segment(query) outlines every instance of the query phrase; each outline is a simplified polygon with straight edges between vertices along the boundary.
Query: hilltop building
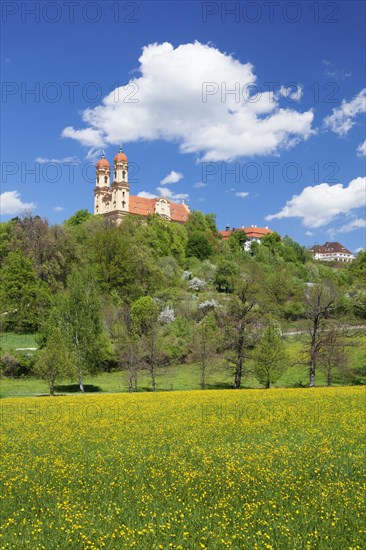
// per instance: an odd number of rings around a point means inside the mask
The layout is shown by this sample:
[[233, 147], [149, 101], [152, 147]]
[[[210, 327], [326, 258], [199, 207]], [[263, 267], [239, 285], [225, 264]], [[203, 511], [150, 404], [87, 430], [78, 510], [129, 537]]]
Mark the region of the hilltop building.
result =
[[110, 164], [103, 154], [101, 158], [96, 165], [96, 185], [94, 189], [94, 214], [103, 216], [117, 224], [121, 221], [126, 214], [132, 214], [146, 217], [151, 214], [158, 214], [162, 217], [170, 221], [181, 223], [187, 222], [190, 211], [189, 206], [182, 201], [182, 203], [175, 203], [164, 197], [160, 197], [151, 199], [130, 195], [130, 187], [128, 181], [128, 160], [121, 147], [114, 159], [113, 170], [113, 180], [111, 185], [111, 175]]
[[310, 250], [313, 254], [315, 260], [323, 261], [342, 262], [352, 262], [355, 258], [351, 252], [338, 242], [327, 242], [323, 245], [315, 244]]
[[232, 235], [234, 231], [244, 231], [247, 237], [247, 240], [244, 245], [244, 250], [249, 251], [252, 242], [256, 242], [260, 243], [261, 238], [265, 235], [273, 233], [268, 227], [263, 228], [252, 225], [251, 227], [247, 227], [243, 226], [240, 228], [234, 228], [230, 229], [228, 225], [225, 230], [219, 231], [222, 236], [223, 240], [227, 239]]

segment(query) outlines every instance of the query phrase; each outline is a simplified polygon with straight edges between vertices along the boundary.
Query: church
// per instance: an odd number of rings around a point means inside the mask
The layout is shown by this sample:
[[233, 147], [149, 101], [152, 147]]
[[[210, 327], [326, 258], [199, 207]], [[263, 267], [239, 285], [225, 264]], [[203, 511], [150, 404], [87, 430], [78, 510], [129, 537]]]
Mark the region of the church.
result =
[[164, 197], [153, 198], [151, 199], [130, 195], [130, 189], [128, 181], [128, 160], [121, 147], [119, 151], [114, 158], [113, 173], [113, 180], [111, 185], [111, 177], [110, 164], [103, 153], [101, 158], [96, 165], [96, 185], [94, 189], [94, 214], [103, 216], [114, 223], [119, 224], [126, 214], [131, 214], [146, 217], [153, 214], [158, 214], [165, 219], [175, 222], [184, 223], [188, 221], [190, 210], [188, 205], [183, 200], [181, 204], [173, 202]]

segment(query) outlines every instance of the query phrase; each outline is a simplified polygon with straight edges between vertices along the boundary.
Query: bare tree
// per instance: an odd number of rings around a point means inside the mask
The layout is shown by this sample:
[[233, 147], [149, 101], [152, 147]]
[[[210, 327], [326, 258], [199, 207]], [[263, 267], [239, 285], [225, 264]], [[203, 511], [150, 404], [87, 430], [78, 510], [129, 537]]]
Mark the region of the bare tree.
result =
[[323, 283], [317, 284], [307, 284], [305, 291], [305, 315], [308, 321], [308, 333], [310, 336], [310, 347], [308, 348], [309, 374], [309, 387], [315, 387], [316, 366], [325, 341], [327, 328], [327, 320], [331, 317], [338, 306], [338, 301], [339, 297], [336, 288], [330, 285]]
[[234, 291], [230, 298], [223, 321], [225, 325], [226, 339], [235, 365], [234, 384], [234, 388], [239, 389], [241, 385], [245, 360], [249, 357], [249, 352], [254, 346], [259, 336], [256, 327], [260, 313], [258, 306], [262, 290], [260, 286], [261, 276], [254, 270], [249, 273], [242, 275], [236, 282]]

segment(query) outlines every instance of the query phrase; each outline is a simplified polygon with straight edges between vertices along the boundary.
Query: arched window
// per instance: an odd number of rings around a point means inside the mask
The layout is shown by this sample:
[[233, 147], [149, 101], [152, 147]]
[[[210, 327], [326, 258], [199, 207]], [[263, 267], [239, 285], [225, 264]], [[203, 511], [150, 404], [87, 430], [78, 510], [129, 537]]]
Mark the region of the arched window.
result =
[[124, 180], [126, 176], [126, 172], [124, 171], [122, 171], [122, 176]]
[[122, 201], [122, 207], [125, 208], [125, 203], [126, 205], [125, 201]]
[[108, 182], [108, 178], [106, 175], [104, 178], [104, 182], [107, 183]]

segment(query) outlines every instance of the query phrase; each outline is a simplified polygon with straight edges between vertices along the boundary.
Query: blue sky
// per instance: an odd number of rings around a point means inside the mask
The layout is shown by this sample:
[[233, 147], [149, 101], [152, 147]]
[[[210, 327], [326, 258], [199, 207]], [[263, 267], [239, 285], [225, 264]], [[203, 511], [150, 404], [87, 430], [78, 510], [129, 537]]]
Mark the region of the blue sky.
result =
[[267, 226], [283, 235], [287, 234], [306, 246], [336, 239], [353, 251], [365, 246], [365, 5], [361, 2], [203, 2], [28, 2], [2, 2], [2, 186], [3, 220], [9, 219], [28, 206], [52, 223], [61, 222], [80, 208], [93, 209], [94, 163], [103, 149], [111, 162], [121, 143], [135, 175], [130, 176], [131, 194], [164, 195], [177, 200], [185, 199], [193, 209], [216, 213], [219, 228], [251, 225]]

